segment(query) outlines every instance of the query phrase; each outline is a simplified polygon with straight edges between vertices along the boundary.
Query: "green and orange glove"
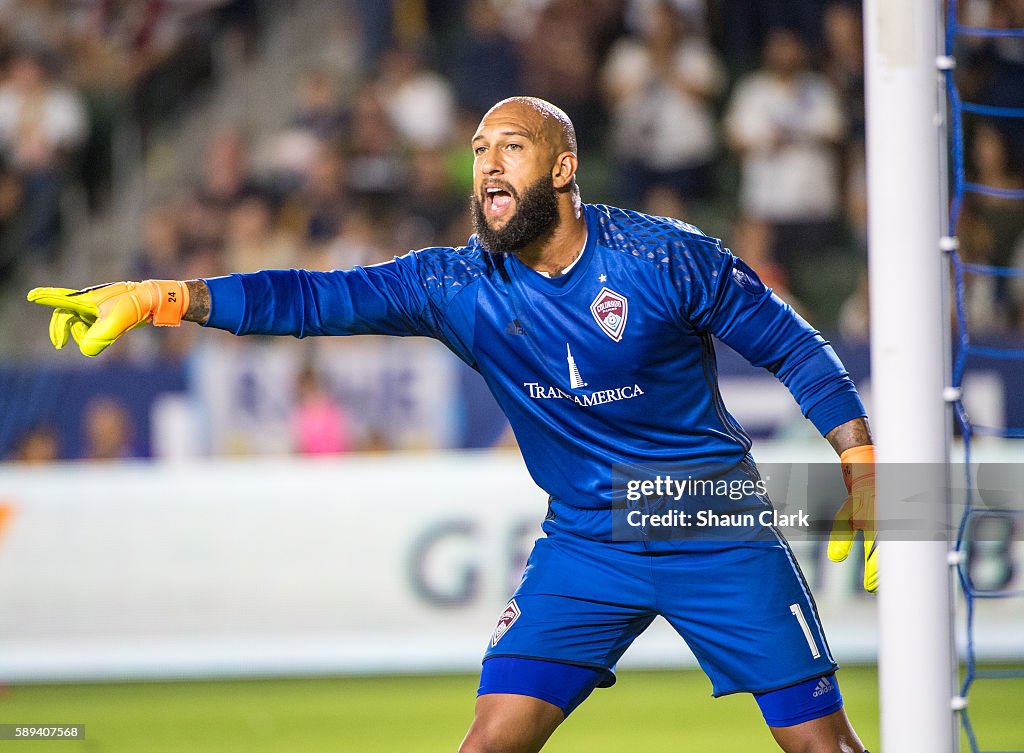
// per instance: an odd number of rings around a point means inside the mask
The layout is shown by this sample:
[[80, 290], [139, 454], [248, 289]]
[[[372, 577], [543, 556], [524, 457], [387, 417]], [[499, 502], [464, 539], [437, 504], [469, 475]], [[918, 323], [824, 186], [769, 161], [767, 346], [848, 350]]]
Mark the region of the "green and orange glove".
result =
[[167, 280], [149, 280], [142, 282], [118, 282], [79, 290], [51, 287], [34, 288], [26, 295], [29, 301], [54, 308], [49, 327], [49, 338], [57, 349], [62, 349], [72, 337], [84, 355], [93, 357], [99, 354], [126, 332], [147, 322], [159, 326], [179, 326], [190, 302], [188, 288], [184, 282]]
[[831, 530], [827, 552], [829, 558], [835, 562], [842, 562], [848, 557], [858, 531], [863, 532], [864, 558], [864, 588], [870, 592], [876, 592], [878, 585], [875, 497], [875, 449], [871, 444], [846, 449], [840, 456], [844, 480], [849, 494], [836, 515]]

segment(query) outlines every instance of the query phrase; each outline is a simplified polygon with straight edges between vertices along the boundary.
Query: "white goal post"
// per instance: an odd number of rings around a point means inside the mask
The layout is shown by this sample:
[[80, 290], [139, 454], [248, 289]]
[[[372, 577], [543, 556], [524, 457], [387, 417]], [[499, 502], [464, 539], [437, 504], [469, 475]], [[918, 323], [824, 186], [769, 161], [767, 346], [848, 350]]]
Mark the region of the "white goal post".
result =
[[[948, 456], [949, 429], [943, 393], [948, 366], [945, 261], [938, 242], [945, 233], [945, 108], [937, 69], [943, 0], [864, 0], [871, 327], [872, 420], [879, 464], [877, 499], [880, 520], [902, 518], [894, 471], [905, 474], [919, 467], [943, 468]], [[953, 633], [951, 573], [947, 563], [947, 542], [915, 540], [884, 540], [879, 551], [880, 578], [879, 603], [880, 624], [879, 669], [882, 752], [887, 753], [954, 753], [959, 735], [952, 707], [956, 667]]]

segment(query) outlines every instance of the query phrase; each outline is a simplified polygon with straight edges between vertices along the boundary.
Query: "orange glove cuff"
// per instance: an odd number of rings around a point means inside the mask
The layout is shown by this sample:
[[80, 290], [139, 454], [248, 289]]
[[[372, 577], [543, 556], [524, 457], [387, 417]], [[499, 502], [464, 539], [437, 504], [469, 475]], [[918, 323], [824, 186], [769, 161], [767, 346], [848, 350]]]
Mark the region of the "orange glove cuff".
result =
[[844, 480], [849, 491], [854, 483], [874, 475], [875, 449], [874, 445], [864, 445], [849, 448], [841, 453], [840, 458]]
[[152, 296], [152, 324], [156, 326], [179, 326], [183, 317], [189, 306], [190, 300], [188, 288], [184, 282], [169, 280], [148, 280], [140, 283], [140, 287], [146, 287]]

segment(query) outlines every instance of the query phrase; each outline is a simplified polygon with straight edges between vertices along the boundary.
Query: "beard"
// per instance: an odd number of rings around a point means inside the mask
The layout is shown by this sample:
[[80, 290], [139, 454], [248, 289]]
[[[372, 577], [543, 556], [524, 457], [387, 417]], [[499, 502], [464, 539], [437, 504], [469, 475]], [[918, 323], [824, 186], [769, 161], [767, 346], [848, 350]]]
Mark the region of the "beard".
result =
[[490, 252], [513, 252], [529, 245], [555, 229], [559, 222], [557, 193], [550, 175], [545, 175], [526, 188], [521, 195], [510, 186], [506, 188], [515, 202], [516, 210], [500, 230], [489, 227], [482, 202], [476, 194], [471, 195], [471, 205], [474, 230], [482, 246]]

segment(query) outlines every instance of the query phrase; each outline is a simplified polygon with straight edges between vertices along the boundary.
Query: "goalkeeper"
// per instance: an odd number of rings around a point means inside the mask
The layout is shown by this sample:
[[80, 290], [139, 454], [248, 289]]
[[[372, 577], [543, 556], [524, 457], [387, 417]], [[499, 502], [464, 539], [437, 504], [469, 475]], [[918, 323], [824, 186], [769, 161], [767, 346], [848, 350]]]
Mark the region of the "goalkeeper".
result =
[[[239, 334], [318, 335], [390, 334], [435, 337], [483, 376], [510, 421], [533, 479], [549, 494], [547, 515], [520, 585], [504, 610], [485, 651], [475, 718], [462, 745], [463, 753], [540, 750], [553, 731], [595, 688], [611, 686], [618, 657], [661, 614], [689, 644], [718, 694], [752, 693], [782, 750], [861, 753], [864, 749], [846, 716], [830, 652], [812, 598], [786, 541], [774, 528], [749, 537], [707, 538], [671, 534], [641, 525], [622, 534], [622, 498], [612, 468], [655, 469], [670, 463], [732, 480], [758, 480], [749, 437], [725, 409], [717, 384], [713, 335], [784, 382], [808, 418], [838, 452], [850, 496], [838, 514], [828, 555], [846, 558], [858, 529], [864, 529], [865, 586], [873, 591], [877, 581], [873, 531], [873, 450], [865, 413], [852, 381], [828, 343], [719, 242], [682, 221], [582, 202], [576, 181], [577, 149], [573, 126], [562, 111], [541, 99], [518, 97], [498, 103], [485, 115], [472, 140], [474, 167], [471, 207], [476, 232], [462, 248], [426, 248], [375, 266], [330, 272], [282, 270], [198, 280], [119, 283], [81, 290], [40, 288], [28, 299], [54, 308], [49, 336], [58, 349], [73, 339], [84, 354], [95, 357], [124, 333], [145, 323], [172, 327], [184, 319]], [[722, 512], [771, 509], [768, 497], [754, 492], [740, 501], [714, 500]]]

